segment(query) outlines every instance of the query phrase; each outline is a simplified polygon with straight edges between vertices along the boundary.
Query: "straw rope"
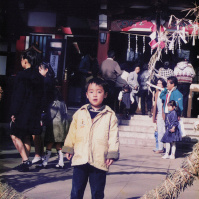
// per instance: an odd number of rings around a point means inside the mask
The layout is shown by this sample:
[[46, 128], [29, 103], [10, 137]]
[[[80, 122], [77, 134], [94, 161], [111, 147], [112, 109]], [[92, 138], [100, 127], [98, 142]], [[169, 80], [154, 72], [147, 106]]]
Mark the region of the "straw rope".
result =
[[199, 143], [198, 143], [194, 145], [192, 153], [184, 160], [180, 168], [179, 168], [172, 173], [168, 175], [164, 181], [158, 186], [154, 189], [150, 191], [140, 198], [143, 199], [174, 199], [178, 197], [180, 193], [180, 192], [184, 191], [187, 186], [189, 186], [193, 185], [193, 181], [198, 177], [199, 173]]
[[3, 199], [28, 199], [27, 197], [22, 195], [22, 194], [18, 192], [6, 183], [5, 184], [4, 180], [1, 179], [0, 182], [0, 198]]

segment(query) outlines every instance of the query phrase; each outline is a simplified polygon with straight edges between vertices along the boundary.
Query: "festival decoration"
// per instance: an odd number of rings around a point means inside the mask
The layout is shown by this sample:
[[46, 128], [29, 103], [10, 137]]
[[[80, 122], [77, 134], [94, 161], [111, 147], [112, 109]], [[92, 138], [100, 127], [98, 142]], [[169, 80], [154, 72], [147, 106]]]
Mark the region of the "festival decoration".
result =
[[138, 36], [136, 34], [136, 45], [135, 52], [137, 55], [138, 51]]
[[[168, 23], [168, 27], [167, 29], [163, 26], [162, 22], [158, 31], [157, 26], [154, 22], [151, 28], [152, 34], [150, 35], [151, 41], [149, 44], [151, 47], [151, 54], [154, 48], [156, 51], [152, 56], [150, 60], [148, 65], [148, 69], [150, 74], [150, 79], [149, 79], [151, 82], [156, 74], [155, 66], [156, 62], [160, 60], [162, 49], [166, 48], [165, 49], [166, 54], [168, 53], [168, 49], [172, 51], [173, 55], [175, 51], [175, 43], [178, 44], [178, 52], [181, 52], [181, 42], [182, 40], [185, 44], [189, 41], [188, 40], [190, 34], [192, 39], [192, 44], [194, 47], [195, 43], [196, 36], [197, 34], [199, 39], [199, 29], [198, 25], [199, 13], [199, 7], [195, 2], [195, 8], [190, 8], [182, 11], [187, 11], [188, 9], [188, 13], [186, 14], [185, 18], [180, 19], [176, 17], [173, 15], [171, 15]], [[189, 14], [193, 14], [197, 17], [194, 21], [186, 18]], [[176, 30], [172, 31], [174, 32], [169, 31], [173, 25], [173, 23]]]
[[145, 36], [143, 36], [143, 54], [145, 51]]
[[148, 193], [141, 197], [141, 199], [163, 199], [167, 198], [168, 199], [172, 199], [177, 198], [181, 191], [184, 191], [187, 186], [191, 186], [192, 185], [194, 180], [199, 176], [199, 143], [198, 143], [194, 145], [192, 153], [185, 159], [180, 168], [176, 170], [172, 173], [167, 175], [166, 179], [159, 185], [154, 189], [148, 192]]

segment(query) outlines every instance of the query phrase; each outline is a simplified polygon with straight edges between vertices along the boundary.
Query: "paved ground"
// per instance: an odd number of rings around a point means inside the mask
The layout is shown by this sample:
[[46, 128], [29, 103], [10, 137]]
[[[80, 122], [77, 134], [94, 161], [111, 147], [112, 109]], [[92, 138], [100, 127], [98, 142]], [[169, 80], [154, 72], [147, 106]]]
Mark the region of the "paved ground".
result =
[[[184, 151], [178, 149], [177, 154], [177, 159], [173, 160], [166, 160], [162, 159], [160, 154], [155, 154], [152, 152], [152, 148], [146, 148], [121, 145], [121, 153], [120, 160], [116, 162], [111, 166], [110, 171], [107, 176], [107, 183], [105, 191], [105, 199], [135, 199], [140, 197], [148, 191], [154, 188], [164, 180], [168, 172], [172, 172], [180, 166], [184, 157], [188, 155], [188, 150]], [[33, 199], [53, 199], [57, 198], [62, 199], [66, 199], [70, 198], [72, 172], [72, 168], [70, 166], [70, 162], [65, 160], [65, 169], [58, 169], [54, 168], [56, 161], [56, 154], [54, 149], [53, 156], [50, 161], [49, 167], [46, 169], [39, 169], [32, 165], [30, 172], [22, 173], [12, 169], [19, 164], [21, 160], [10, 139], [1, 139], [0, 144], [0, 167], [1, 177], [5, 179], [12, 187], [26, 196]], [[184, 192], [180, 194], [180, 199], [199, 199], [199, 180], [195, 180], [193, 186], [187, 188]], [[89, 185], [87, 187], [85, 193], [85, 199], [91, 198]], [[31, 159], [33, 156], [34, 148], [32, 148]]]

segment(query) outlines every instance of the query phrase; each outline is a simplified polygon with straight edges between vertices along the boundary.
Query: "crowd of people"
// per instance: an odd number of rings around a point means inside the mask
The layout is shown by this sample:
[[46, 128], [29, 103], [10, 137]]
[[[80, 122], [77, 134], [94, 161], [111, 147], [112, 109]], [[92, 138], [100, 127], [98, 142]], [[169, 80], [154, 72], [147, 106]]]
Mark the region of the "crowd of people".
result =
[[[69, 129], [67, 133], [67, 108], [59, 89], [56, 86], [56, 81], [54, 72], [49, 63], [44, 62], [36, 63], [36, 54], [34, 50], [30, 50], [21, 54], [21, 66], [25, 69], [17, 74], [15, 81], [11, 106], [11, 120], [10, 127], [11, 131], [10, 135], [12, 140], [22, 159], [22, 163], [16, 168], [20, 171], [28, 171], [32, 164], [37, 164], [41, 167], [47, 167], [52, 148], [55, 144], [58, 156], [58, 161], [55, 168], [64, 168], [64, 152], [67, 160], [72, 160], [73, 172], [71, 198], [83, 198], [84, 191], [89, 178], [90, 183], [92, 198], [103, 198], [106, 181], [106, 173], [113, 162], [119, 158], [119, 144], [118, 121], [115, 111], [124, 114], [124, 119], [129, 119], [130, 115], [135, 114], [139, 103], [139, 97], [141, 97], [141, 111], [142, 115], [146, 114], [146, 107], [148, 116], [152, 117], [152, 121], [157, 124], [156, 135], [157, 143], [154, 153], [166, 153], [161, 158], [168, 159], [166, 158], [175, 159], [176, 142], [181, 141], [182, 137], [178, 127], [179, 123], [179, 119], [182, 115], [186, 118], [187, 106], [187, 95], [190, 85], [195, 74], [192, 65], [185, 60], [181, 60], [173, 70], [169, 68], [169, 61], [165, 62], [156, 75], [156, 81], [153, 83], [149, 82], [149, 78], [148, 65], [145, 63], [141, 66], [138, 62], [132, 71], [125, 77], [121, 77], [124, 73], [119, 64], [114, 60], [115, 54], [114, 50], [109, 50], [107, 59], [103, 61], [100, 68], [96, 58], [89, 54], [81, 61], [79, 69], [82, 74], [82, 99], [85, 104], [74, 113]], [[32, 161], [28, 160], [31, 148], [31, 137], [33, 138], [35, 149], [35, 155]], [[120, 87], [116, 87], [118, 76], [120, 79]], [[119, 110], [115, 109], [118, 101]], [[46, 150], [44, 153], [44, 142], [46, 145]], [[41, 135], [45, 129], [45, 136]], [[152, 94], [150, 90], [154, 91]]]

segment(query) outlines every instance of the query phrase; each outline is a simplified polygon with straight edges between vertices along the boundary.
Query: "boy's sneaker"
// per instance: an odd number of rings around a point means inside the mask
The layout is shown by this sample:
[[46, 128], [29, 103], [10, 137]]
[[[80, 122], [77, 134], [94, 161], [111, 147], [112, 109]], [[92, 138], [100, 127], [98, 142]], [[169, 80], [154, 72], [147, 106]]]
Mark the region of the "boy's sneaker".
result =
[[151, 119], [152, 115], [151, 111], [148, 111], [148, 115]]
[[175, 155], [171, 154], [169, 158], [171, 159], [175, 159]]
[[64, 168], [64, 157], [62, 151], [63, 150], [59, 150], [57, 151], [58, 155], [58, 165], [57, 163], [56, 168]]
[[42, 162], [43, 167], [46, 167], [48, 163], [48, 161], [51, 155], [51, 151], [50, 150], [46, 150], [46, 155], [44, 157], [43, 164]]
[[169, 159], [170, 158], [168, 154], [169, 153], [165, 153], [165, 155], [161, 157], [164, 159]]
[[25, 172], [29, 171], [29, 167], [33, 166], [32, 165], [32, 162], [29, 160], [25, 160], [27, 161], [22, 161], [24, 162], [15, 168], [20, 172]]
[[32, 161], [32, 164], [41, 164], [42, 162], [42, 158], [40, 157], [34, 157]]

